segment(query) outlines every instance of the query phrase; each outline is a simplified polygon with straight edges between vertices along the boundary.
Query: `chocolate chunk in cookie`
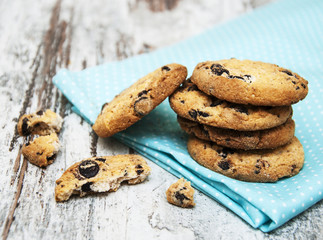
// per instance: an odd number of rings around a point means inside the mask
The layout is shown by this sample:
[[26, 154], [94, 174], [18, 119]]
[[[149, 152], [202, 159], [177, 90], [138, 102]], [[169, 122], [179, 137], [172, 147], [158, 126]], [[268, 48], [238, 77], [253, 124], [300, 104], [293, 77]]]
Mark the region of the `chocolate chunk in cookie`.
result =
[[184, 178], [181, 178], [175, 183], [170, 186], [166, 192], [167, 201], [172, 204], [185, 208], [191, 208], [195, 206], [194, 197], [194, 189], [191, 187], [190, 182], [184, 180]]

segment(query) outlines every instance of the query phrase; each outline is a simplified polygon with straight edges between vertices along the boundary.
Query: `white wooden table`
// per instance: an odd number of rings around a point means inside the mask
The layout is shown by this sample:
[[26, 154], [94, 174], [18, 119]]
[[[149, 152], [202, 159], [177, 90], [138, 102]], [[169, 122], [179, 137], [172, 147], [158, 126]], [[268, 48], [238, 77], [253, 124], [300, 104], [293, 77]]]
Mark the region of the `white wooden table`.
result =
[[[51, 79], [60, 68], [78, 70], [103, 63], [122, 59], [169, 45], [196, 34], [218, 23], [237, 16], [269, 2], [270, 0], [141, 0], [74, 0], [38, 0], [2, 0], [0, 4], [0, 114], [0, 154], [1, 163], [0, 176], [0, 222], [3, 239], [197, 239], [322, 239], [323, 229], [321, 217], [323, 213], [323, 205], [322, 201], [275, 231], [266, 234], [252, 228], [229, 210], [197, 191], [195, 197], [197, 205], [192, 209], [182, 209], [169, 204], [165, 199], [165, 191], [171, 183], [176, 181], [175, 177], [149, 161], [152, 173], [144, 183], [134, 186], [123, 185], [116, 193], [100, 194], [83, 198], [75, 197], [64, 203], [56, 203], [54, 199], [55, 181], [72, 163], [94, 155], [111, 155], [128, 153], [134, 151], [113, 139], [99, 139], [92, 131], [90, 126], [71, 110], [71, 106], [66, 99], [52, 84]], [[21, 157], [21, 149], [24, 139], [18, 136], [16, 129], [17, 120], [22, 114], [33, 112], [41, 108], [49, 108], [60, 114], [65, 120], [60, 136], [62, 147], [54, 163], [45, 169], [38, 168]]]

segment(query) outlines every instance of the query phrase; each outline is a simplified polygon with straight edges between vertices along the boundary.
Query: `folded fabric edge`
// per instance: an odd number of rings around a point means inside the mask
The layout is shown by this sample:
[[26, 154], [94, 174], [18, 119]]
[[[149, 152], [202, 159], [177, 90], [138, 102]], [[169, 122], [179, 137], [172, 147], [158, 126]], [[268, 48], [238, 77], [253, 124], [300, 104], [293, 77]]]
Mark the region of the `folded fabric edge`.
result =
[[[173, 167], [171, 163], [174, 162], [178, 163], [176, 160], [170, 161], [170, 163], [165, 164], [162, 160], [162, 153], [148, 147], [140, 146], [124, 139], [118, 139], [121, 137], [115, 136], [116, 139], [126, 145], [132, 148], [140, 154], [144, 156], [175, 176], [179, 178], [183, 177], [192, 182], [192, 186], [218, 202], [222, 205], [226, 207], [236, 214], [244, 220], [254, 228], [258, 228], [263, 231], [264, 232], [268, 232], [266, 228], [260, 229], [262, 225], [275, 223], [265, 214], [260, 210], [254, 207], [255, 208], [254, 215], [256, 212], [256, 217], [252, 218], [249, 214], [243, 207], [240, 203], [236, 202], [233, 198], [227, 195], [215, 187], [210, 185], [209, 183], [199, 176], [190, 172], [191, 171], [182, 166], [182, 174], [175, 170], [177, 167]], [[248, 204], [252, 205], [252, 204], [243, 198]], [[157, 153], [158, 159], [155, 156]], [[170, 157], [168, 153], [168, 157]]]
[[[274, 208], [272, 212], [268, 209], [262, 211], [263, 207], [261, 206], [259, 201], [251, 203], [254, 207], [260, 211], [270, 219], [270, 221], [263, 222], [261, 231], [267, 232], [271, 231], [281, 226], [316, 203], [322, 199], [321, 195], [317, 193], [317, 196], [311, 196], [311, 201], [306, 202], [301, 205], [300, 201], [294, 201], [287, 205], [289, 206], [283, 210], [285, 211], [277, 212]], [[128, 142], [131, 148], [135, 146], [138, 148], [149, 149], [149, 148], [157, 153], [163, 152], [169, 155], [177, 161], [180, 164], [181, 161], [176, 160], [180, 153], [176, 155], [176, 153], [172, 151], [168, 152], [164, 149], [156, 148], [153, 146], [148, 145], [144, 145], [139, 141], [134, 140], [132, 137], [125, 133], [119, 133], [120, 135], [118, 137], [121, 142]], [[233, 189], [230, 183], [231, 182], [223, 181], [223, 178], [228, 178], [221, 175], [221, 182], [219, 178], [212, 178], [213, 184], [214, 187], [214, 181], [218, 183], [224, 183], [226, 188], [231, 192], [228, 196], [236, 194], [240, 196], [239, 197], [244, 199], [244, 201], [249, 202], [246, 198], [246, 196], [242, 196], [238, 193], [230, 189]], [[202, 175], [193, 170], [194, 168], [181, 165], [183, 168], [187, 168], [196, 175], [198, 174], [200, 178], [207, 182], [207, 181], [211, 180], [207, 176], [208, 173]], [[210, 171], [213, 173], [210, 169], [205, 169], [205, 171]], [[321, 193], [323, 190], [319, 190]], [[256, 221], [259, 222], [259, 219]]]

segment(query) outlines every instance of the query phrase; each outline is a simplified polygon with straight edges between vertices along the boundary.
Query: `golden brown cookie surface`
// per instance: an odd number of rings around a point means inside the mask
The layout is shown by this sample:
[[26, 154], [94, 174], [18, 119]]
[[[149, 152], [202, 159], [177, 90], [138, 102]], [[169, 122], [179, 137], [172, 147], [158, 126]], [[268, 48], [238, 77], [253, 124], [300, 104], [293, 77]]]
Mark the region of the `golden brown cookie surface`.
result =
[[165, 99], [186, 79], [187, 73], [186, 67], [176, 63], [166, 65], [160, 68], [140, 79], [128, 88], [123, 91], [110, 102], [104, 105], [93, 127], [94, 131], [101, 137], [108, 137], [120, 131], [124, 130], [139, 120], [151, 111]]
[[177, 181], [177, 182], [173, 184], [167, 189], [166, 193], [167, 201], [170, 203], [180, 207], [187, 208], [191, 208], [195, 206], [194, 197], [194, 189], [191, 187], [190, 182], [187, 181], [182, 178]]
[[291, 116], [292, 112], [291, 106], [270, 107], [262, 106], [240, 105], [217, 99], [217, 98], [210, 96], [199, 90], [196, 85], [189, 81], [185, 81], [185, 83], [172, 94], [169, 98], [171, 108], [180, 116], [193, 121], [212, 126], [222, 128], [226, 128], [243, 131], [248, 131], [261, 130], [275, 127], [284, 123]]
[[247, 151], [231, 149], [219, 146], [212, 142], [198, 139], [196, 137], [190, 136], [187, 146], [188, 151], [192, 158], [200, 164], [214, 171], [222, 174], [228, 177], [244, 181], [257, 182], [275, 182], [281, 178], [294, 176], [299, 173], [304, 163], [304, 151], [302, 146], [298, 139], [295, 136], [290, 143], [278, 148], [270, 150], [259, 150]]
[[57, 135], [54, 131], [52, 134], [44, 136], [40, 136], [36, 138], [32, 141], [26, 143], [22, 148], [22, 153], [27, 160], [33, 164], [38, 166], [41, 167], [45, 167], [52, 163], [54, 160], [59, 149], [60, 145], [59, 140]]
[[63, 120], [62, 119], [59, 115], [52, 111], [48, 109], [46, 111], [40, 110], [34, 113], [30, 114], [26, 114], [21, 117], [20, 118], [17, 125], [17, 128], [19, 135], [24, 136], [31, 135], [29, 134], [44, 135], [48, 135], [54, 132], [58, 133], [61, 129]]
[[247, 104], [263, 106], [287, 106], [295, 103], [305, 98], [308, 92], [308, 82], [297, 74], [291, 71], [278, 66], [278, 65], [256, 61], [231, 59], [216, 61], [208, 61], [200, 63], [195, 67], [191, 78], [192, 82], [196, 84], [200, 90], [208, 94], [227, 101], [242, 104]]
[[98, 192], [103, 192], [116, 191], [122, 182], [126, 180], [128, 184], [136, 184], [144, 181], [150, 172], [150, 168], [146, 162], [141, 156], [133, 154], [129, 154], [127, 155], [106, 156], [89, 158], [74, 164], [68, 168], [56, 182], [55, 195], [55, 199], [59, 202], [68, 200], [72, 194], [78, 194], [83, 196], [89, 193]]
[[225, 147], [241, 149], [245, 150], [258, 149], [272, 149], [286, 144], [291, 141], [294, 135], [295, 129], [295, 125], [294, 121], [290, 118], [283, 124], [274, 128], [264, 130], [252, 131], [239, 131], [228, 129], [218, 128], [207, 125], [201, 124], [178, 116], [177, 119], [182, 129], [188, 133], [188, 134], [192, 134], [201, 139], [215, 142], [217, 144]]

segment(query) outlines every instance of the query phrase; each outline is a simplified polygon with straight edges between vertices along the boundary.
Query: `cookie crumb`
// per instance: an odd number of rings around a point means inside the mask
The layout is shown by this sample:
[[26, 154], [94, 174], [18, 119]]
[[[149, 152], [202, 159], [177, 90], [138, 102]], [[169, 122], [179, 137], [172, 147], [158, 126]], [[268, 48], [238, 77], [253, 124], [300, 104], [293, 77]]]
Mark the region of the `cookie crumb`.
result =
[[185, 180], [186, 179], [182, 178], [175, 183], [170, 186], [166, 192], [167, 201], [170, 203], [183, 208], [191, 208], [195, 206], [194, 197], [194, 190], [191, 186], [190, 182]]

